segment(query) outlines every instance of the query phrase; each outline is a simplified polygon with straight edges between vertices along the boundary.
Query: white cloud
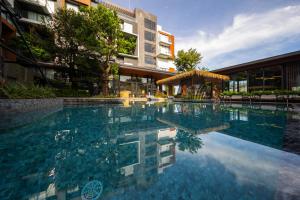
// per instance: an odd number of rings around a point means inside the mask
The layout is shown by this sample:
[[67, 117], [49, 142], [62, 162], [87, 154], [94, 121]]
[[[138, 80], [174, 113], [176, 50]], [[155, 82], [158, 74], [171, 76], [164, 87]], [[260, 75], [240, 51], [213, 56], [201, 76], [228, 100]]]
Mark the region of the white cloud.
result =
[[278, 42], [300, 34], [300, 4], [295, 6], [289, 6], [275, 9], [264, 13], [244, 14], [240, 14], [235, 16], [231, 25], [225, 28], [221, 33], [214, 35], [198, 30], [197, 34], [179, 38], [176, 39], [176, 50], [182, 49], [195, 48], [200, 52], [201, 52], [204, 57], [203, 63], [211, 63], [212, 59], [218, 56], [235, 51], [249, 49], [264, 44], [273, 44], [278, 46]]

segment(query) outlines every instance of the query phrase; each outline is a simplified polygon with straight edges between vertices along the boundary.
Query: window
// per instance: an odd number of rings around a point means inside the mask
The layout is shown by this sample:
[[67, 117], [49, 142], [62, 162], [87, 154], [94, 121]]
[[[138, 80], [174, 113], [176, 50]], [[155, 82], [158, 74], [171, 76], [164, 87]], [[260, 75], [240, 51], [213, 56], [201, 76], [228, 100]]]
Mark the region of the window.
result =
[[146, 31], [144, 32], [145, 36], [145, 40], [151, 41], [155, 41], [155, 34], [148, 31]]
[[123, 24], [122, 30], [123, 28], [123, 31], [129, 33], [133, 33], [133, 25], [125, 22]]
[[272, 90], [281, 89], [281, 82], [282, 78], [281, 71], [281, 66], [276, 66], [272, 67], [264, 68], [264, 90]]
[[156, 61], [154, 57], [147, 55], [145, 55], [145, 63], [148, 64], [155, 65], [156, 63]]
[[170, 49], [167, 47], [161, 46], [160, 49], [160, 53], [167, 55], [171, 55]]
[[240, 72], [233, 74], [230, 75], [230, 89], [231, 91], [242, 92], [247, 92], [247, 72], [245, 71], [241, 72]]
[[144, 47], [146, 52], [153, 53], [154, 53], [155, 47], [154, 45], [147, 43], [146, 42]]
[[46, 19], [46, 16], [43, 15], [35, 12], [28, 11], [28, 19], [35, 20], [33, 21], [43, 22], [43, 19]]
[[263, 90], [263, 70], [261, 69], [257, 69], [253, 70], [250, 70], [249, 73], [249, 89], [250, 93], [252, 91], [259, 90]]
[[156, 30], [156, 22], [153, 21], [149, 19], [145, 18], [144, 20], [145, 28], [151, 29], [152, 30]]
[[237, 91], [237, 82], [235, 81], [230, 81], [229, 84], [229, 91]]
[[239, 92], [247, 92], [247, 80], [242, 80], [240, 81], [239, 82]]

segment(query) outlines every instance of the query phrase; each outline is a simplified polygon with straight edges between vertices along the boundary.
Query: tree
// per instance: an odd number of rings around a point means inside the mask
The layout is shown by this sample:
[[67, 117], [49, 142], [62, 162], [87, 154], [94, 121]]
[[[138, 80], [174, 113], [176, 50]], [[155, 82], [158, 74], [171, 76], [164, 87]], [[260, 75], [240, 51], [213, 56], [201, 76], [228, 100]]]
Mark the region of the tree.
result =
[[53, 16], [53, 20], [46, 25], [55, 36], [55, 43], [57, 51], [56, 61], [61, 64], [67, 66], [69, 70], [69, 75], [73, 87], [74, 83], [73, 79], [76, 75], [77, 68], [83, 71], [92, 71], [101, 74], [103, 93], [104, 96], [108, 95], [108, 84], [110, 75], [118, 73], [118, 67], [115, 60], [119, 52], [133, 53], [136, 45], [136, 39], [125, 37], [121, 30], [120, 23], [117, 13], [100, 4], [96, 7], [81, 7], [78, 13], [70, 9], [64, 9], [58, 10]]
[[82, 33], [82, 29], [85, 25], [85, 21], [83, 17], [81, 12], [77, 12], [71, 9], [58, 9], [53, 15], [52, 20], [45, 24], [48, 30], [56, 37], [54, 42], [56, 55], [55, 54], [56, 59], [55, 61], [56, 63], [68, 68], [68, 73], [70, 80], [72, 84], [72, 88], [78, 88], [75, 80], [77, 70], [85, 63], [88, 63], [89, 57], [84, 55], [85, 52], [83, 46], [83, 38], [87, 36]]
[[181, 50], [180, 49], [177, 53], [177, 56], [175, 60], [175, 64], [177, 68], [177, 70], [181, 72], [194, 70], [199, 63], [200, 63], [202, 58], [200, 53], [198, 53], [196, 49], [192, 49], [192, 48], [187, 51]]
[[[101, 70], [102, 74], [102, 91], [104, 96], [108, 95], [109, 91], [108, 90], [109, 75], [116, 71], [116, 65], [115, 60], [120, 50], [126, 48], [133, 46], [131, 43], [135, 44], [135, 40], [126, 40], [121, 30], [120, 21], [118, 17], [116, 12], [108, 9], [100, 4], [96, 7], [86, 7], [81, 9], [82, 12], [85, 19], [85, 27], [83, 27], [82, 31], [86, 36], [84, 39], [84, 47], [89, 51], [90, 55], [99, 61], [99, 66]], [[126, 45], [126, 47], [123, 46]]]
[[186, 132], [182, 130], [178, 130], [175, 140], [178, 145], [179, 150], [183, 151], [187, 150], [191, 153], [197, 153], [197, 151], [201, 148], [203, 144], [201, 138], [200, 138], [193, 134], [188, 132]]

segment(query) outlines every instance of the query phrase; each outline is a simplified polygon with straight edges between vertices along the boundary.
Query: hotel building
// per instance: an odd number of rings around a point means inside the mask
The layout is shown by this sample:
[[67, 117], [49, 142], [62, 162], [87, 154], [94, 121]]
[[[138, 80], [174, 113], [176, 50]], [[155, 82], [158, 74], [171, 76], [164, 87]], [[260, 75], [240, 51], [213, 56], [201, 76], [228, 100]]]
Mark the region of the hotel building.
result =
[[[173, 75], [176, 73], [175, 67], [173, 62], [174, 58], [174, 36], [163, 30], [161, 26], [157, 25], [157, 17], [153, 14], [137, 8], [133, 10], [127, 9], [114, 4], [103, 1], [77, 0], [59, 0], [55, 1], [49, 0], [10, 0], [11, 7], [21, 16], [20, 20], [23, 31], [30, 31], [31, 25], [41, 23], [43, 17], [51, 17], [51, 14], [58, 8], [64, 7], [68, 9], [78, 10], [80, 6], [95, 6], [101, 4], [108, 8], [116, 11], [121, 21], [121, 28], [126, 37], [136, 42], [136, 49], [132, 52], [120, 52], [115, 61], [119, 63], [119, 77], [111, 80], [109, 85], [111, 93], [119, 95], [122, 91], [126, 91], [129, 96], [144, 96], [149, 94], [153, 95], [157, 89], [156, 81]], [[6, 76], [13, 80], [22, 82], [26, 73], [22, 72], [20, 76], [12, 71], [6, 70]], [[54, 78], [55, 70], [44, 69], [46, 76], [50, 79]], [[25, 79], [28, 81], [33, 80], [36, 74], [30, 73], [32, 76]]]

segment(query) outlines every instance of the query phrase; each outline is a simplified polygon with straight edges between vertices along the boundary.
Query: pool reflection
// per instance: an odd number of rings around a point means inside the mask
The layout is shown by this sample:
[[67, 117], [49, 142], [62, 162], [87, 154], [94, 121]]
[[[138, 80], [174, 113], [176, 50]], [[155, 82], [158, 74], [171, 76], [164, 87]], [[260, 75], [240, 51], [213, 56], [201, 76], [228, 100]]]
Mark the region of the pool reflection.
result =
[[[237, 192], [230, 199], [245, 197], [249, 198], [254, 197], [258, 199], [283, 195], [294, 197], [300, 193], [300, 185], [299, 170], [296, 166], [300, 164], [299, 156], [282, 151], [284, 132], [286, 125], [287, 116], [285, 112], [279, 110], [275, 111], [250, 110], [246, 108], [236, 108], [219, 105], [203, 104], [160, 104], [156, 105], [136, 105], [129, 107], [112, 106], [67, 108], [45, 119], [21, 128], [8, 131], [0, 135], [1, 161], [1, 199], [73, 199], [80, 198], [82, 189], [90, 180], [100, 180], [103, 184], [102, 199], [180, 199], [219, 198]], [[285, 178], [293, 178], [294, 186], [289, 185]], [[285, 186], [273, 184], [274, 180], [283, 182]]]

